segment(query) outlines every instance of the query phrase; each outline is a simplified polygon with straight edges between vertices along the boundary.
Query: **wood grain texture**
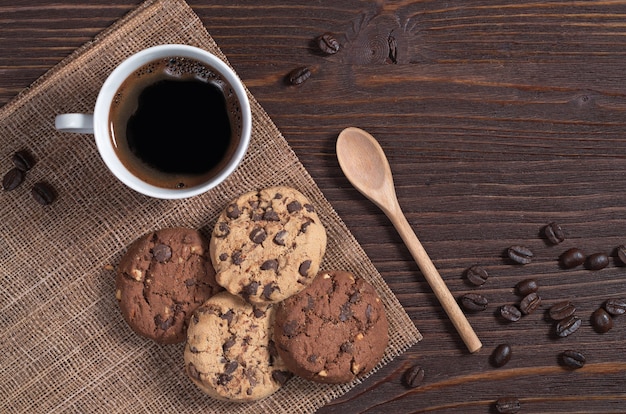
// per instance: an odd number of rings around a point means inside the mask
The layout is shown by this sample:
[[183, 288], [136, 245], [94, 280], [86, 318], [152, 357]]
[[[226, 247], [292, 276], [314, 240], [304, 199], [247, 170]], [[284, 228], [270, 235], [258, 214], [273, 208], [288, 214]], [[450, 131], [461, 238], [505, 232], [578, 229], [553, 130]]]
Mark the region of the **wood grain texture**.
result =
[[[617, 260], [614, 247], [626, 243], [626, 82], [626, 3], [621, 1], [522, 2], [406, 1], [200, 1], [189, 1], [248, 87], [270, 115], [324, 193], [352, 231], [423, 334], [424, 340], [345, 396], [321, 409], [319, 413], [493, 413], [499, 396], [517, 396], [524, 412], [579, 413], [626, 412], [626, 316], [616, 318], [613, 330], [598, 335], [590, 326], [590, 314], [609, 297], [626, 297], [626, 267]], [[6, 103], [63, 58], [139, 4], [138, 0], [26, 0], [0, 4], [0, 105]], [[376, 137], [388, 156], [402, 209], [454, 296], [478, 291], [491, 301], [487, 311], [468, 315], [485, 348], [469, 355], [394, 228], [381, 211], [352, 188], [340, 170], [334, 152], [336, 136], [346, 126], [362, 127]], [[504, 323], [494, 315], [499, 305], [520, 302], [513, 290], [516, 282], [531, 276], [540, 282], [541, 309], [515, 323]], [[544, 315], [550, 304], [569, 298], [576, 304], [583, 327], [569, 338], [557, 338]], [[610, 253], [610, 266], [600, 271], [560, 269], [557, 256], [574, 245], [589, 253]], [[323, 32], [334, 32], [342, 46], [338, 54], [325, 56], [316, 51], [311, 40]], [[531, 265], [512, 265], [503, 254], [513, 244], [527, 245], [536, 255]], [[558, 354], [567, 348], [584, 352], [588, 364], [572, 372], [559, 366]], [[539, 232], [550, 221], [559, 221], [568, 235], [565, 243], [549, 246]], [[401, 384], [402, 373], [412, 364], [420, 364], [426, 373], [423, 385], [411, 391]], [[478, 289], [463, 279], [464, 269], [479, 263], [491, 274], [487, 283]], [[500, 369], [489, 363], [490, 352], [504, 341], [512, 346], [513, 359]], [[299, 87], [285, 85], [285, 74], [301, 64], [312, 69], [312, 77]]]

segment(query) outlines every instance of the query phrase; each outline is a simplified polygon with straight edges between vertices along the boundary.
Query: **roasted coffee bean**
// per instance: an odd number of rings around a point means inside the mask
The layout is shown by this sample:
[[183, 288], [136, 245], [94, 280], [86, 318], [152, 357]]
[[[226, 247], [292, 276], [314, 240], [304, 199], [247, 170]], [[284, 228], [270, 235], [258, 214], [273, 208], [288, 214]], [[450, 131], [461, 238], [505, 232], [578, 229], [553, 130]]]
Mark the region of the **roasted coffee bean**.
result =
[[586, 259], [585, 265], [587, 269], [592, 270], [599, 270], [605, 268], [609, 263], [609, 259], [607, 254], [600, 252], [601, 253], [596, 253], [589, 255]]
[[622, 263], [622, 264], [626, 264], [626, 245], [621, 245], [617, 247], [617, 256]]
[[558, 322], [562, 320], [575, 314], [576, 308], [573, 303], [567, 300], [556, 303], [549, 308], [549, 315], [551, 319]]
[[35, 160], [33, 156], [26, 150], [19, 150], [12, 156], [12, 160], [16, 168], [17, 168], [24, 172], [30, 170], [35, 164]]
[[33, 197], [39, 204], [44, 205], [48, 205], [55, 201], [57, 197], [56, 191], [49, 183], [45, 182], [37, 182], [33, 187], [31, 191]]
[[423, 368], [417, 365], [414, 365], [406, 370], [403, 376], [403, 381], [405, 385], [411, 388], [415, 388], [420, 386], [423, 382], [425, 374], [425, 372]]
[[565, 350], [560, 355], [561, 363], [568, 368], [574, 369], [578, 369], [583, 367], [586, 361], [585, 356], [580, 352], [573, 350]]
[[499, 414], [515, 414], [519, 412], [521, 408], [521, 403], [517, 398], [511, 397], [504, 397], [497, 400], [495, 405], [496, 409]]
[[518, 307], [514, 305], [508, 304], [500, 307], [499, 312], [502, 318], [508, 321], [513, 322], [520, 321], [522, 314]]
[[6, 173], [3, 178], [2, 184], [5, 191], [10, 191], [16, 188], [24, 181], [25, 175], [23, 171], [17, 168], [13, 168]]
[[340, 44], [332, 33], [324, 33], [316, 38], [316, 43], [320, 51], [326, 54], [333, 54], [337, 53], [340, 49]]
[[477, 265], [475, 265], [466, 270], [466, 276], [469, 282], [476, 286], [483, 285], [487, 281], [488, 277], [488, 273], [485, 269]]
[[512, 351], [510, 345], [505, 343], [506, 344], [501, 344], [496, 347], [491, 356], [491, 360], [492, 364], [496, 367], [501, 367], [508, 363], [512, 355]]
[[536, 310], [540, 306], [541, 302], [541, 298], [539, 296], [536, 292], [532, 292], [523, 298], [520, 303], [520, 309], [522, 313], [526, 315], [530, 314]]
[[526, 296], [531, 293], [536, 292], [538, 291], [539, 287], [538, 282], [534, 279], [530, 278], [522, 281], [517, 284], [516, 287], [517, 293], [521, 296]]
[[605, 333], [609, 331], [613, 326], [613, 319], [609, 313], [603, 308], [598, 308], [592, 315], [590, 320], [593, 327], [598, 333]]
[[562, 267], [566, 269], [570, 269], [582, 265], [585, 261], [585, 254], [580, 249], [576, 248], [570, 248], [561, 255], [559, 259]]
[[572, 315], [558, 322], [555, 329], [557, 336], [562, 337], [566, 337], [572, 334], [577, 331], [580, 327], [582, 322], [580, 318], [574, 315]]
[[300, 85], [306, 81], [311, 75], [311, 72], [309, 68], [305, 66], [301, 66], [292, 70], [287, 76], [288, 82], [292, 85]]
[[519, 245], [515, 245], [508, 248], [507, 253], [509, 258], [516, 263], [521, 264], [527, 264], [531, 262], [534, 255], [532, 251], [528, 248], [524, 246]]
[[626, 311], [626, 299], [622, 298], [613, 298], [607, 300], [604, 304], [605, 310], [610, 314], [614, 316], [623, 315]]
[[565, 240], [565, 235], [560, 225], [555, 222], [552, 222], [544, 227], [544, 235], [550, 243], [555, 245], [560, 243]]
[[488, 300], [483, 296], [479, 294], [473, 293], [468, 293], [463, 295], [460, 300], [461, 304], [465, 310], [472, 312], [482, 311], [486, 309], [488, 304]]

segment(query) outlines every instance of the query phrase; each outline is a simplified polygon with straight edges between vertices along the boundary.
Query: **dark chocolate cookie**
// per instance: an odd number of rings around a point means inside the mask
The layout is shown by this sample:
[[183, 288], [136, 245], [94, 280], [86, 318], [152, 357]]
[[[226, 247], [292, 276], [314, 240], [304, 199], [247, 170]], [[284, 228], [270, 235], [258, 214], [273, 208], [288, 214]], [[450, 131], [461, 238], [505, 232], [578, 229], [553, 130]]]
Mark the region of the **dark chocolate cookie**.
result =
[[215, 279], [215, 272], [208, 256], [208, 243], [197, 230], [184, 228], [167, 228], [146, 234], [132, 243], [120, 261], [117, 272], [116, 285], [116, 294], [123, 317], [132, 329], [138, 334], [164, 344], [178, 343], [185, 340], [188, 321], [194, 310], [214, 294], [221, 290]]
[[272, 305], [255, 306], [228, 292], [221, 292], [214, 296], [194, 312], [188, 331], [187, 342], [184, 353], [185, 369], [189, 377], [203, 391], [216, 399], [240, 402], [257, 400], [268, 396], [280, 388], [292, 375], [285, 367], [277, 352], [272, 338], [273, 333], [274, 310]]
[[319, 273], [311, 285], [301, 292], [287, 299], [277, 306], [274, 336], [278, 352], [285, 362], [289, 370], [306, 379], [324, 383], [345, 383], [371, 371], [381, 359], [388, 343], [388, 325], [383, 304], [374, 288], [364, 280], [344, 271], [325, 271]]
[[230, 203], [219, 217], [213, 231], [210, 243], [211, 259], [216, 270], [218, 283], [234, 294], [241, 296], [250, 303], [259, 304], [276, 303], [300, 291], [310, 284], [317, 273], [325, 251], [327, 239], [325, 230], [313, 206], [303, 194], [291, 187], [273, 187], [254, 192], [246, 193]]

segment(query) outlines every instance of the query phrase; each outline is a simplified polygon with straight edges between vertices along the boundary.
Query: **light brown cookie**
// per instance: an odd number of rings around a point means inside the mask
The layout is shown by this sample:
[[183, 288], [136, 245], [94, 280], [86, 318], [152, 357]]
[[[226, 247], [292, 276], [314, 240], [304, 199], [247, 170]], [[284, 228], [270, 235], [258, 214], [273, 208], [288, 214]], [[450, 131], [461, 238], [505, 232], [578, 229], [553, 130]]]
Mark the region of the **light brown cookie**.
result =
[[188, 329], [187, 342], [184, 353], [185, 369], [192, 381], [207, 394], [217, 399], [241, 402], [257, 400], [268, 396], [280, 388], [292, 375], [285, 367], [277, 353], [272, 339], [274, 315], [273, 305], [254, 306], [227, 292], [221, 292], [210, 299], [195, 311]]
[[217, 273], [217, 281], [230, 292], [240, 296], [252, 304], [276, 303], [300, 291], [310, 284], [318, 270], [326, 248], [326, 232], [313, 206], [305, 196], [295, 189], [288, 187], [274, 187], [254, 192], [246, 193], [230, 203], [219, 217], [212, 233], [210, 244], [210, 256]]
[[118, 265], [116, 283], [116, 294], [123, 317], [132, 329], [138, 334], [164, 344], [178, 343], [185, 340], [188, 321], [194, 310], [214, 294], [222, 289], [215, 280], [215, 272], [208, 256], [208, 242], [197, 230], [185, 228], [167, 228], [146, 234], [132, 243]]
[[372, 370], [381, 359], [388, 343], [388, 326], [384, 306], [374, 288], [364, 280], [344, 271], [322, 271], [309, 287], [279, 304], [276, 311], [274, 338], [276, 342], [278, 354], [282, 357], [289, 370], [302, 377], [313, 381], [325, 383], [346, 383]]

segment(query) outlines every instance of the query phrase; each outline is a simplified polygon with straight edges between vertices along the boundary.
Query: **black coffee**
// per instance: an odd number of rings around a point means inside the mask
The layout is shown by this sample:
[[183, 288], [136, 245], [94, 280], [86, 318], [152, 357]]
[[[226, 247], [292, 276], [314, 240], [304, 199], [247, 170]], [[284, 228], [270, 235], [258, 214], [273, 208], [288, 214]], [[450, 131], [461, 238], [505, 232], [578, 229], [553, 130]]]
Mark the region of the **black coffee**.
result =
[[241, 110], [236, 96], [227, 82], [207, 65], [189, 58], [173, 57], [155, 60], [145, 65], [124, 81], [117, 92], [109, 116], [109, 124], [117, 154], [126, 168], [139, 178], [153, 185], [165, 188], [186, 188], [201, 184], [221, 170], [236, 149], [241, 131]]

